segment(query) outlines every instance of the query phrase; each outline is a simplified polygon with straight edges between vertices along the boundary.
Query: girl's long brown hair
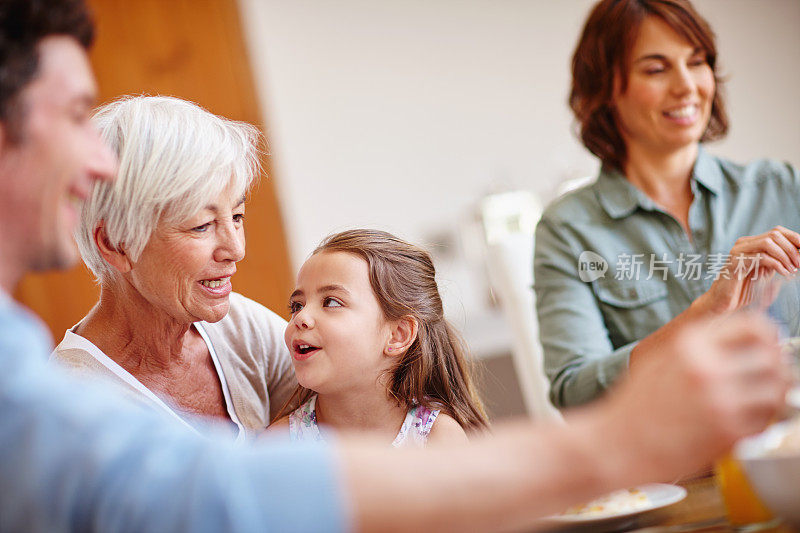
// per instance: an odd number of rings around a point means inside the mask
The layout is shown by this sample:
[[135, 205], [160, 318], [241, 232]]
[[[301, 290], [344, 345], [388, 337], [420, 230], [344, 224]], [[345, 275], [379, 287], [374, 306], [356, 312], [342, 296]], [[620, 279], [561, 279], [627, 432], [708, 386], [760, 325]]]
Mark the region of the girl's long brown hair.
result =
[[[482, 430], [489, 427], [485, 411], [472, 379], [473, 367], [462, 339], [444, 317], [442, 302], [435, 279], [435, 269], [430, 255], [425, 251], [386, 232], [367, 229], [354, 229], [329, 236], [311, 253], [342, 252], [356, 255], [368, 263], [370, 284], [386, 320], [397, 320], [411, 315], [418, 323], [417, 338], [390, 371], [388, 395], [409, 409], [415, 404], [442, 410], [451, 416], [466, 430]], [[299, 386], [277, 418], [287, 415], [293, 406], [304, 403], [314, 392]]]

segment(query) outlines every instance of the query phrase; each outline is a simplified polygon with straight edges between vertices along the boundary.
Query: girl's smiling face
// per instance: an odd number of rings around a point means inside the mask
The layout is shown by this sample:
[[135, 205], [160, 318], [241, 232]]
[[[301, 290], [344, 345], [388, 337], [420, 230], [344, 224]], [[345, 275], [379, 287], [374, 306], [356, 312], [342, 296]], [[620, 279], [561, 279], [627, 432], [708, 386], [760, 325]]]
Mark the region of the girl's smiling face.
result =
[[322, 252], [314, 255], [305, 262], [298, 275], [296, 288], [290, 299], [291, 318], [285, 333], [285, 341], [292, 355], [297, 379], [300, 385], [321, 394], [334, 394], [341, 391], [372, 390], [381, 386], [378, 381], [381, 375], [391, 367], [392, 360], [385, 352], [391, 337], [391, 328], [382, 311], [370, 284], [368, 265], [365, 260], [353, 254], [342, 252]]

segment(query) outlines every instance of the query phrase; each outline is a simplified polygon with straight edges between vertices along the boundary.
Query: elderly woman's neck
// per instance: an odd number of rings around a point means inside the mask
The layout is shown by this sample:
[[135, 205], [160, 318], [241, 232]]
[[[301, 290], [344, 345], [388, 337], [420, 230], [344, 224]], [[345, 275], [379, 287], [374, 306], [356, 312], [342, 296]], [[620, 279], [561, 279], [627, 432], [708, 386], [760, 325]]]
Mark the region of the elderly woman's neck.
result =
[[113, 286], [102, 286], [100, 300], [81, 323], [77, 332], [92, 342], [108, 356], [128, 371], [134, 373], [160, 372], [183, 364], [192, 350], [187, 350], [188, 345], [197, 342], [199, 335], [192, 329], [192, 323], [175, 319], [164, 312], [156, 309], [137, 294], [133, 295], [123, 294]]

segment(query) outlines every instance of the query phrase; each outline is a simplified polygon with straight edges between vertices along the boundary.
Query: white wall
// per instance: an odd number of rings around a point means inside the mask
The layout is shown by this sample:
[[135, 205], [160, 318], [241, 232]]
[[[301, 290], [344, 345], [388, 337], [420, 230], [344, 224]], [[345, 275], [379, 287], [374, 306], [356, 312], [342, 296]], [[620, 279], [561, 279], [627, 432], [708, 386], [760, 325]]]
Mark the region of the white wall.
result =
[[[471, 219], [477, 201], [488, 192], [517, 188], [531, 189], [548, 201], [562, 180], [596, 173], [598, 164], [572, 135], [572, 119], [566, 104], [569, 58], [591, 0], [338, 0], [239, 0], [273, 155], [275, 180], [282, 206], [293, 264], [296, 268], [324, 235], [352, 226], [382, 227], [419, 243], [439, 243], [440, 267], [449, 307], [462, 315], [478, 314], [487, 301], [478, 266], [458, 233]], [[696, 5], [717, 31], [723, 68], [730, 76], [727, 88], [732, 127], [728, 140], [711, 146], [713, 151], [740, 160], [767, 155], [800, 164], [800, 5], [796, 0], [696, 0]]]

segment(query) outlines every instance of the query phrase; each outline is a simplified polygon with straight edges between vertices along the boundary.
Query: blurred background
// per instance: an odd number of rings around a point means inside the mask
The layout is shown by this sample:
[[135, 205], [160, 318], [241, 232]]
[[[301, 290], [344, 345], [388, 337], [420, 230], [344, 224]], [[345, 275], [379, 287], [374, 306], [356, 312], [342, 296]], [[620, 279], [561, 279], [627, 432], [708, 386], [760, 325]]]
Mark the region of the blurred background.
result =
[[[552, 199], [567, 182], [596, 175], [599, 164], [577, 141], [567, 103], [570, 55], [592, 0], [338, 0], [89, 0], [99, 27], [92, 58], [103, 102], [128, 93], [169, 94], [197, 102], [212, 112], [263, 126], [268, 142], [265, 178], [247, 206], [247, 255], [234, 281], [234, 289], [286, 316], [286, 302], [296, 270], [319, 241], [330, 232], [358, 226], [380, 227], [427, 247], [435, 256], [448, 317], [465, 333], [475, 355], [485, 363], [493, 391], [489, 410], [506, 415], [524, 410], [510, 355], [514, 335], [491, 288], [486, 245], [487, 195], [523, 190], [531, 213]], [[726, 140], [707, 146], [710, 151], [742, 162], [758, 157], [778, 158], [800, 167], [800, 3], [796, 0], [694, 0], [695, 5], [716, 30], [732, 128]], [[69, 273], [28, 276], [16, 295], [44, 318], [56, 341], [92, 307], [98, 292], [82, 265]]]

